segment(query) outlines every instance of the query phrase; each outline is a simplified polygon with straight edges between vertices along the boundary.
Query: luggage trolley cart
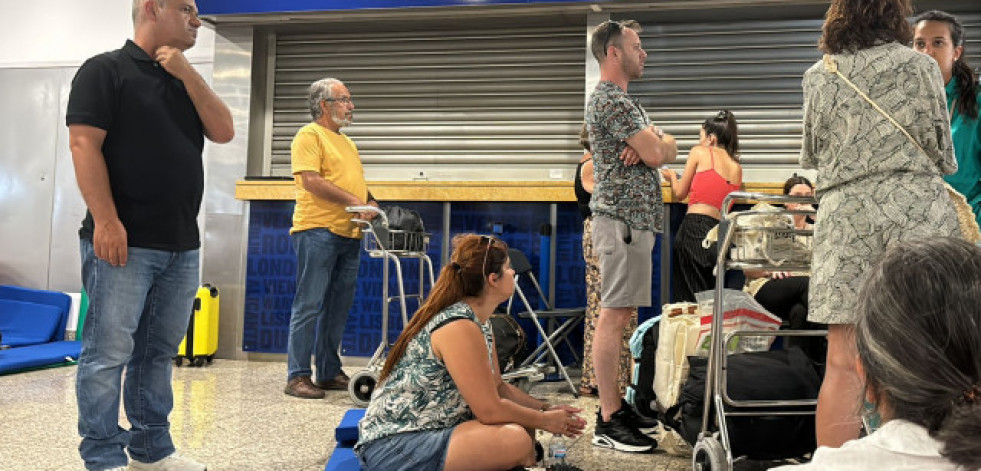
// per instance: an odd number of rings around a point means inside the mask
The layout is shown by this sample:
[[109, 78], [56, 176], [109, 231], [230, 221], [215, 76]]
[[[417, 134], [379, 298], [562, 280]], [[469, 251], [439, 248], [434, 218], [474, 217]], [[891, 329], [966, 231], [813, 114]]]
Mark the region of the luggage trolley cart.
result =
[[[352, 400], [358, 407], [366, 407], [378, 380], [389, 346], [389, 309], [392, 302], [398, 300], [404, 329], [408, 322], [407, 298], [415, 299], [421, 305], [425, 296], [424, 281], [427, 274], [430, 289], [434, 283], [432, 262], [427, 253], [430, 239], [430, 233], [403, 231], [389, 228], [385, 212], [373, 206], [346, 206], [346, 211], [353, 213], [371, 212], [377, 214], [376, 219], [380, 219], [380, 223], [357, 218], [352, 218], [361, 228], [363, 235], [363, 248], [371, 258], [383, 258], [382, 283], [382, 336], [379, 344], [365, 368], [351, 377], [348, 389]], [[405, 294], [402, 266], [402, 259], [418, 259], [419, 292], [415, 293]], [[398, 295], [389, 296], [390, 265], [394, 266], [397, 281]]]
[[[733, 336], [827, 336], [827, 331], [801, 330], [761, 331], [757, 330], [737, 330], [723, 334], [724, 307], [722, 302], [725, 269], [751, 269], [799, 271], [811, 268], [809, 250], [797, 250], [792, 253], [782, 253], [781, 262], [759, 254], [735, 250], [730, 254], [731, 244], [741, 231], [759, 231], [756, 235], [767, 234], [759, 239], [766, 243], [783, 238], [813, 237], [813, 230], [797, 230], [792, 224], [788, 227], [741, 226], [736, 222], [741, 218], [766, 214], [780, 214], [788, 217], [799, 214], [814, 215], [816, 210], [793, 210], [761, 211], [755, 210], [730, 212], [731, 203], [754, 201], [773, 204], [797, 203], [814, 204], [814, 197], [781, 196], [743, 192], [734, 192], [725, 197], [719, 225], [716, 285], [714, 295], [711, 341], [707, 367], [705, 396], [701, 431], [693, 449], [692, 464], [695, 471], [733, 470], [733, 459], [726, 416], [773, 416], [814, 414], [815, 399], [785, 400], [739, 400], [730, 398], [727, 392], [727, 362], [726, 347]], [[727, 411], [726, 406], [741, 408]], [[715, 417], [715, 424], [711, 424], [711, 417]]]

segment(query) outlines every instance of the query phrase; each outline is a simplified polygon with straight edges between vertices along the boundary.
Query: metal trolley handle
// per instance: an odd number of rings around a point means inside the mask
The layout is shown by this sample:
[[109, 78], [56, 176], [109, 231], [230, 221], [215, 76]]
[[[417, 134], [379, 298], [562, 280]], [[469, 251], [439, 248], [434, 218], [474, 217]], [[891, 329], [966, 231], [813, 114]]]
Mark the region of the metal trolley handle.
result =
[[[387, 228], [388, 226], [388, 222], [387, 217], [384, 211], [377, 207], [369, 205], [360, 205], [358, 206], [349, 206], [345, 207], [346, 212], [355, 213], [355, 214], [365, 212], [375, 213], [379, 217], [381, 218], [383, 226]], [[364, 220], [356, 217], [351, 220], [357, 223], [370, 224], [370, 221]]]

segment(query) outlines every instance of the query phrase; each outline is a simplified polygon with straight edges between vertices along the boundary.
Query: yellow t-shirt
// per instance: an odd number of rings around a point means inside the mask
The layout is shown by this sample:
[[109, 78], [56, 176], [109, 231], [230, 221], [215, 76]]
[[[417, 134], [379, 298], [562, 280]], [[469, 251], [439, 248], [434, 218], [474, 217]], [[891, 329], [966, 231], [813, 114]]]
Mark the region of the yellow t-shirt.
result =
[[339, 188], [366, 202], [368, 192], [362, 165], [356, 146], [346, 135], [334, 132], [316, 123], [310, 123], [300, 129], [295, 136], [291, 145], [291, 167], [296, 187], [296, 201], [293, 217], [293, 224], [290, 233], [316, 228], [326, 228], [333, 233], [344, 237], [361, 238], [360, 228], [349, 220], [356, 215], [345, 211], [345, 205], [332, 202], [317, 196], [303, 188], [299, 172], [314, 171]]

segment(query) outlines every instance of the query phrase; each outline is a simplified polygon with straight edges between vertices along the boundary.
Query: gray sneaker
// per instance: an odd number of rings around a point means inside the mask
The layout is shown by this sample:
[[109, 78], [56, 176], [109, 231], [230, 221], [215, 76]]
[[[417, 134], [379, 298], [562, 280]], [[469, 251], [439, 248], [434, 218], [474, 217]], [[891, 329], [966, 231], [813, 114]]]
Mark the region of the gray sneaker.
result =
[[206, 466], [188, 457], [183, 456], [176, 452], [158, 461], [151, 463], [145, 463], [135, 460], [131, 461], [128, 469], [131, 471], [206, 471]]

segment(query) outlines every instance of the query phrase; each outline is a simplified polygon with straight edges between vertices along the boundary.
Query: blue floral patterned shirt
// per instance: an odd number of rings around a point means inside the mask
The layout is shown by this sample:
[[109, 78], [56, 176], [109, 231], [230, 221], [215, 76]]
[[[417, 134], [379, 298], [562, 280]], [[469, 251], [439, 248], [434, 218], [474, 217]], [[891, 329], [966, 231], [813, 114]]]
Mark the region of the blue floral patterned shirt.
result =
[[626, 139], [652, 125], [649, 118], [637, 99], [630, 97], [627, 92], [612, 82], [602, 81], [597, 86], [589, 98], [586, 110], [586, 123], [593, 154], [595, 186], [590, 203], [590, 209], [593, 214], [624, 221], [631, 229], [663, 232], [663, 204], [659, 171], [646, 166], [642, 162], [632, 166], [625, 166], [618, 156], [627, 146]]

